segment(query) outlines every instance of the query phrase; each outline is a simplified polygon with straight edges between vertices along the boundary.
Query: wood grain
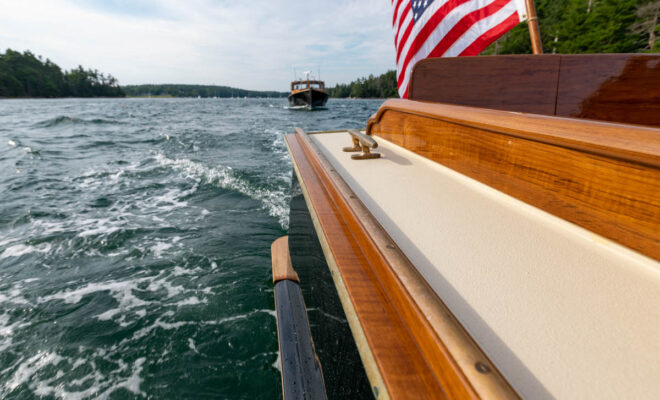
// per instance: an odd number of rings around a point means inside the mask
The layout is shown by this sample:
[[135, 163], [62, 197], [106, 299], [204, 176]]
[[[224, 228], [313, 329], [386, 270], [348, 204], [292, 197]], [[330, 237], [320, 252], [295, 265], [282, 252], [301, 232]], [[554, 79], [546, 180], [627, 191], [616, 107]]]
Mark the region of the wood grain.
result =
[[434, 58], [422, 60], [415, 65], [411, 79], [409, 99], [419, 101], [426, 101], [513, 111], [655, 126], [660, 126], [660, 54], [586, 54], [582, 55], [528, 55]]
[[273, 275], [273, 283], [276, 283], [281, 280], [290, 280], [295, 282], [299, 282], [299, 278], [292, 265], [289, 251], [288, 236], [284, 236], [277, 239], [272, 243], [271, 248], [272, 271]]
[[478, 107], [551, 115], [555, 113], [555, 104], [560, 56], [554, 55], [527, 56], [523, 55], [511, 55], [511, 56], [432, 58], [422, 60], [415, 65], [410, 86], [409, 100], [428, 101]]
[[[327, 242], [329, 263], [337, 265], [351, 302], [390, 397], [400, 399], [441, 398], [479, 398], [470, 382], [388, 262], [356, 215], [329, 175], [330, 171], [322, 165], [312, 143], [304, 132], [298, 131], [296, 135], [289, 135], [285, 137], [300, 180], [321, 229], [320, 235], [322, 242]], [[516, 394], [507, 387], [505, 391], [509, 396], [492, 396], [496, 398], [515, 398]]]
[[651, 55], [610, 54], [612, 55], [561, 55], [560, 73], [556, 115], [563, 116], [639, 124], [655, 126], [660, 126], [660, 55]]
[[379, 136], [521, 200], [654, 259], [660, 260], [660, 129], [573, 119], [521, 114], [465, 107], [397, 100], [389, 100], [368, 123], [367, 133]]

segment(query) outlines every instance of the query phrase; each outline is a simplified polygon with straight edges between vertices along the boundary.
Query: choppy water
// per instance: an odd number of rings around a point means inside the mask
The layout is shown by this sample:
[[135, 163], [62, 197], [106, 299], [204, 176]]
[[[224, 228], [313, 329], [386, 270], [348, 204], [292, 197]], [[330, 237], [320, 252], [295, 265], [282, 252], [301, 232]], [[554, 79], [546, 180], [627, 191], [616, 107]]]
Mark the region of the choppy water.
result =
[[270, 242], [287, 232], [291, 167], [282, 136], [298, 125], [310, 130], [362, 127], [381, 101], [330, 100], [328, 110], [312, 112], [286, 110], [284, 99], [144, 99], [68, 100], [2, 100], [0, 109], [0, 398], [218, 398], [273, 399], [281, 395], [269, 252]]

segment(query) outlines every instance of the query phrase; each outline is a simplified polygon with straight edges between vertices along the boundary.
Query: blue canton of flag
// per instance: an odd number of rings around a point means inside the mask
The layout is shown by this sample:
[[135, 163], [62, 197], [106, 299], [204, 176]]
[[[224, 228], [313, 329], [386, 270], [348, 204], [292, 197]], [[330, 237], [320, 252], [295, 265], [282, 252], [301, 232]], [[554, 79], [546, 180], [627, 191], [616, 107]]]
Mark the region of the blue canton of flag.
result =
[[416, 23], [418, 20], [422, 15], [426, 9], [434, 0], [413, 0], [411, 6], [413, 13], [413, 17]]

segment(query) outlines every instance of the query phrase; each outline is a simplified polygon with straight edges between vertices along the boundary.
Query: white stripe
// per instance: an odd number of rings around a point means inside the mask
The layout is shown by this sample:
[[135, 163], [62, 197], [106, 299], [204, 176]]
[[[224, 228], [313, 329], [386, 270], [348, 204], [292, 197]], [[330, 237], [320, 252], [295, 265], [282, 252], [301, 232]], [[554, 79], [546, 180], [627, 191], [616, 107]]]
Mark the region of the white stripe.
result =
[[512, 14], [517, 13], [517, 10], [514, 3], [510, 2], [496, 13], [477, 22], [456, 41], [441, 57], [453, 57], [457, 56], [465, 50], [470, 45], [481, 36], [511, 16]]
[[[406, 7], [406, 4], [413, 0], [403, 0], [397, 11], [397, 13], [394, 25], [394, 30], [398, 26], [398, 22], [403, 11]], [[395, 7], [395, 6], [393, 3], [393, 7]]]
[[[419, 50], [418, 54], [430, 46], [427, 44], [431, 42], [431, 38], [440, 36], [430, 48], [425, 53], [422, 58], [427, 57], [430, 52], [437, 44], [466, 14], [484, 7], [496, 0], [473, 0], [460, 5], [454, 8], [450, 11], [436, 28]], [[423, 15], [423, 19], [417, 21], [407, 41], [401, 57], [397, 65], [397, 69], [401, 69], [405, 61], [405, 54], [408, 52], [419, 32], [440, 7], [435, 7], [431, 13], [427, 12], [432, 8], [430, 6]], [[446, 0], [438, 3], [445, 4]], [[415, 64], [411, 61], [410, 66]], [[416, 59], [421, 59], [415, 55]]]
[[[414, 23], [412, 16], [412, 11], [408, 13], [401, 26], [398, 37], [396, 42], [399, 46], [397, 47], [400, 47], [401, 43], [400, 42], [401, 38], [407, 29], [409, 24]], [[396, 35], [396, 30], [395, 33]]]
[[[414, 40], [417, 36], [419, 32], [426, 24], [432, 15], [442, 6], [450, 0], [436, 0], [428, 7], [420, 18], [414, 23], [413, 28], [405, 43], [402, 48], [401, 55], [399, 62], [405, 60], [407, 54]], [[401, 69], [399, 63], [397, 63], [397, 70]], [[399, 42], [399, 46], [401, 49], [402, 44]], [[410, 12], [412, 19], [412, 9]]]
[[[404, 92], [408, 84], [413, 66], [420, 60], [426, 58], [429, 54], [447, 34], [452, 29], [458, 24], [462, 18], [469, 13], [484, 7], [496, 0], [487, 1], [481, 0], [475, 0], [463, 4], [453, 9], [443, 20], [427, 39], [416, 54], [411, 59], [405, 71], [404, 80], [402, 81], [401, 88]], [[397, 70], [401, 69], [405, 61], [403, 54], [397, 66]], [[407, 42], [408, 48], [414, 39]]]
[[516, 6], [519, 15], [519, 19], [521, 22], [527, 19], [527, 12], [526, 7], [525, 0], [513, 0]]

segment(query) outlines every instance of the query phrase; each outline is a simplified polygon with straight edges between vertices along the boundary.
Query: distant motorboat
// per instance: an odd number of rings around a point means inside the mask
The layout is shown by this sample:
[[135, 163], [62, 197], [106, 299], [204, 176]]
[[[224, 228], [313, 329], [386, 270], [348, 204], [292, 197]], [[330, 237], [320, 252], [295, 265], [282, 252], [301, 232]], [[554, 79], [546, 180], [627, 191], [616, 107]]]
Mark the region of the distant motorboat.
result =
[[323, 107], [325, 106], [329, 97], [325, 89], [325, 83], [320, 80], [311, 80], [308, 72], [307, 72], [304, 80], [296, 80], [291, 83], [291, 91], [288, 97], [290, 107], [311, 109]]

